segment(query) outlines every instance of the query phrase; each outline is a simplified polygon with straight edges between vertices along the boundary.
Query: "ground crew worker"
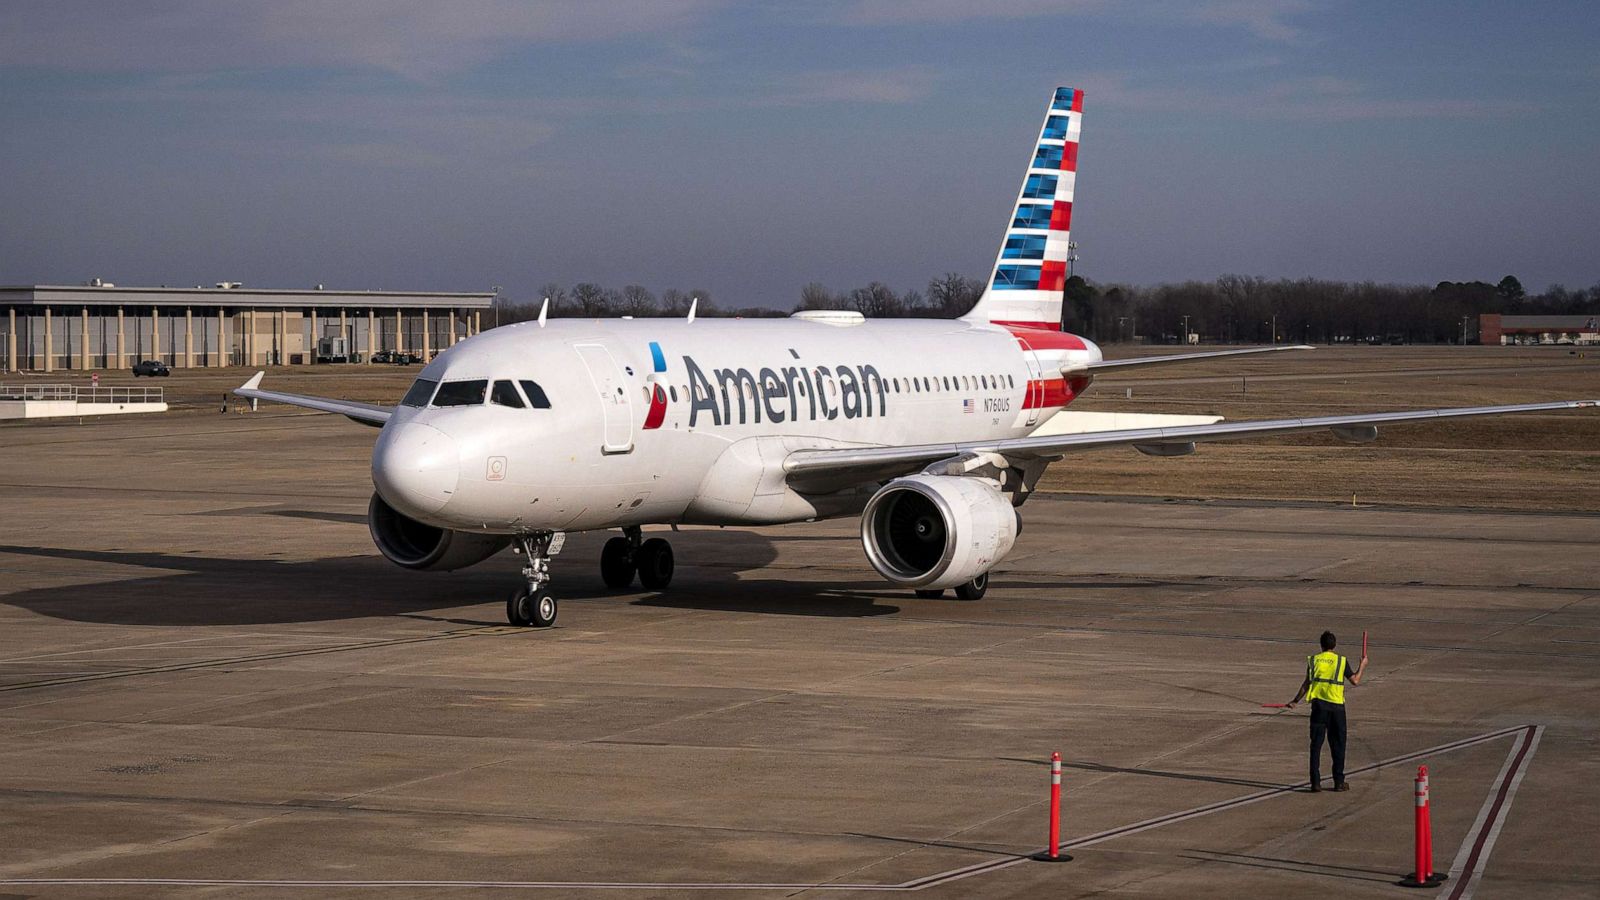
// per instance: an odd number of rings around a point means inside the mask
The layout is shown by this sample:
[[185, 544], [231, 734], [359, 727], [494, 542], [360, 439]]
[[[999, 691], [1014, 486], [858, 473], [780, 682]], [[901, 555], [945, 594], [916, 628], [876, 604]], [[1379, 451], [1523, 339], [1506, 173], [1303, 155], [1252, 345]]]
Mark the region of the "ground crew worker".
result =
[[1352, 685], [1359, 684], [1368, 660], [1364, 655], [1357, 669], [1352, 674], [1346, 658], [1333, 652], [1337, 641], [1332, 631], [1324, 631], [1320, 638], [1321, 652], [1308, 658], [1305, 680], [1287, 706], [1292, 709], [1303, 695], [1311, 701], [1310, 730], [1310, 792], [1321, 791], [1320, 770], [1320, 756], [1325, 736], [1332, 754], [1334, 791], [1348, 791], [1345, 777], [1346, 721], [1344, 701], [1344, 682], [1347, 678]]

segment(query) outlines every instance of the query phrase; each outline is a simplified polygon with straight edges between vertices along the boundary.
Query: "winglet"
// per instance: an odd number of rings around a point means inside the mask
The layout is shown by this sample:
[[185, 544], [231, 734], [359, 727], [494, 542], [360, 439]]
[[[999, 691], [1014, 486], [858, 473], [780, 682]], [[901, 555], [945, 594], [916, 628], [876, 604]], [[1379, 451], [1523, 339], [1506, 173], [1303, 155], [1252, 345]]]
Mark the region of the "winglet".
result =
[[695, 320], [698, 302], [698, 298], [696, 297], [692, 299], [690, 308], [687, 315], [687, 322], [691, 323]]
[[264, 371], [259, 371], [243, 384], [238, 390], [255, 390], [259, 388], [265, 374]]
[[539, 327], [545, 327], [550, 303], [550, 297], [545, 297], [537, 320]]

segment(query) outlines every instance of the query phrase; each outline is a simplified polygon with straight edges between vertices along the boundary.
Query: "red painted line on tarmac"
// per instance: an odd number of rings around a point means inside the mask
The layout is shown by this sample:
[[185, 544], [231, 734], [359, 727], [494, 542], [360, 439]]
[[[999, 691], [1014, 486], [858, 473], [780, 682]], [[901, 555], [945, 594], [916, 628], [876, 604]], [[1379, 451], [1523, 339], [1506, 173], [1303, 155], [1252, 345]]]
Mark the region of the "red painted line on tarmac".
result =
[[[0, 878], [0, 886], [176, 886], [417, 889], [422, 888], [481, 888], [579, 890], [825, 891], [915, 892], [1030, 862], [1030, 854], [978, 863], [895, 884], [829, 883], [737, 883], [490, 881], [312, 880], [139, 878]], [[1525, 738], [1515, 749], [1479, 822], [1469, 837], [1477, 836], [1468, 862], [1474, 866], [1485, 860], [1542, 727], [1527, 725], [1490, 732], [1390, 758], [1351, 770], [1348, 774], [1361, 774], [1515, 735]], [[1061, 850], [1088, 846], [1247, 805], [1307, 787], [1309, 781], [1269, 789], [1109, 829], [1061, 843]], [[1448, 900], [1467, 900], [1482, 871], [1467, 869], [1473, 873], [1458, 884]]]
[[1470, 900], [1482, 878], [1488, 857], [1509, 812], [1510, 806], [1542, 734], [1543, 726], [1525, 726], [1521, 741], [1509, 756], [1465, 840], [1449, 873], [1454, 884], [1447, 900]]

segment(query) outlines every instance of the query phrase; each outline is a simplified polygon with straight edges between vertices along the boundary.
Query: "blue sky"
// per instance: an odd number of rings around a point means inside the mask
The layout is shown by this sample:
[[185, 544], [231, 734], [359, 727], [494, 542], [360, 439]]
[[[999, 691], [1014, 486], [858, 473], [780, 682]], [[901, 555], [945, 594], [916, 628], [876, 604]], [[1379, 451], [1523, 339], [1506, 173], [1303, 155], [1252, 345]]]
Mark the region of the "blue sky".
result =
[[946, 270], [987, 275], [1052, 87], [1062, 83], [1087, 93], [1074, 224], [1082, 274], [1100, 281], [1155, 282], [1236, 273], [1430, 283], [1518, 275], [1531, 287], [1600, 282], [1600, 6], [1592, 3], [1322, 3], [1311, 0], [841, 0], [837, 2], [345, 0], [99, 2], [7, 0], [0, 20], [0, 283], [75, 282], [96, 276], [127, 284], [191, 284], [229, 279], [259, 286], [474, 290], [500, 284], [521, 300], [548, 280], [706, 289], [725, 304], [790, 306], [808, 280], [844, 289], [876, 279], [909, 289]]

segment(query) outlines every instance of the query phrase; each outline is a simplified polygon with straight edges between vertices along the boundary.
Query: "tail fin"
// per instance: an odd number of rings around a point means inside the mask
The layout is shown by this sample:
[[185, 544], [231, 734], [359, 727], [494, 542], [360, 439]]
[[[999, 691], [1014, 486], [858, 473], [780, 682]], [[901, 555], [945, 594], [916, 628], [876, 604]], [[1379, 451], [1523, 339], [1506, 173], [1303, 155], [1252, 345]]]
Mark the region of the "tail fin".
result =
[[1055, 90], [990, 279], [976, 306], [963, 318], [1002, 324], [1059, 330], [1069, 253], [1069, 232], [1076, 173], [1083, 93], [1063, 86]]

